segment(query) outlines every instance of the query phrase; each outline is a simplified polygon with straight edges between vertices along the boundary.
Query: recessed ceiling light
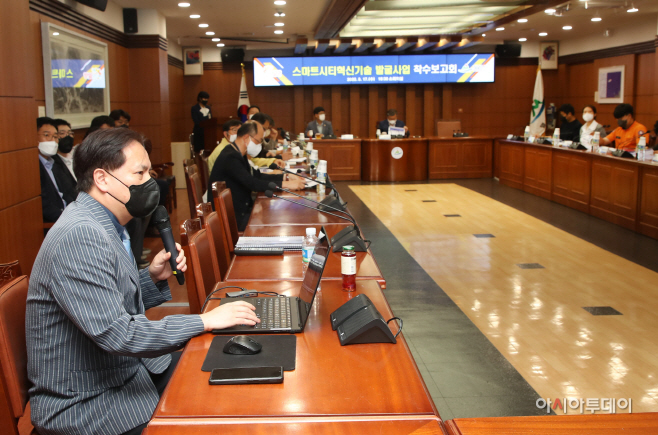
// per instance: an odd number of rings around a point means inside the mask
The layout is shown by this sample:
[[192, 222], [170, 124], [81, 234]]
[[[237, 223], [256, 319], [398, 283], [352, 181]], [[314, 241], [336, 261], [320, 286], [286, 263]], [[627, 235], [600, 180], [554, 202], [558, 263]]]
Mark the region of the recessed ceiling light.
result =
[[543, 32], [539, 33], [539, 36], [544, 37], [542, 36], [547, 36], [548, 34], [546, 32]]
[[276, 12], [274, 15], [274, 16], [279, 17], [285, 17], [285, 13], [281, 12]]
[[280, 22], [278, 22], [274, 24], [276, 27], [280, 27], [284, 26], [284, 23]]
[[52, 35], [55, 36], [59, 36], [59, 33], [57, 32], [53, 32]]
[[200, 15], [198, 14], [194, 14], [190, 15], [191, 20], [192, 19], [196, 19], [200, 18]]
[[218, 42], [222, 40], [219, 38], [212, 38], [213, 43], [214, 42]]
[[506, 29], [503, 27], [499, 27], [494, 30], [498, 31], [503, 31]]
[[274, 4], [280, 6], [287, 4], [286, 3], [286, 1], [282, 0], [278, 0], [274, 1]]
[[277, 34], [283, 34], [283, 30], [275, 30], [274, 33]]
[[549, 14], [553, 14], [557, 11], [555, 9], [551, 8], [545, 10], [545, 13], [551, 15]]
[[527, 38], [519, 38], [519, 42], [523, 42], [527, 41]]
[[595, 22], [599, 22], [603, 20], [602, 19], [601, 17], [593, 17], [592, 16], [591, 21]]
[[178, 3], [178, 6], [181, 7], [189, 7], [190, 5], [191, 4], [186, 2], [185, 2]]
[[519, 23], [527, 23], [528, 21], [529, 20], [525, 18], [522, 18], [517, 20]]
[[214, 36], [215, 34], [216, 33], [212, 31], [208, 31], [207, 33], [206, 31], [206, 35], [210, 36]]
[[638, 11], [638, 10], [633, 4], [631, 8], [626, 11], [629, 13], [639, 12]]
[[204, 23], [203, 23], [198, 25], [200, 26], [198, 27], [205, 28], [209, 27], [209, 25]]
[[566, 25], [567, 26], [563, 26], [562, 29], [565, 30], [571, 30], [572, 28], [572, 26]]
[[486, 37], [486, 34], [483, 34], [480, 36], [485, 37]]
[[223, 47], [226, 45], [223, 43], [219, 43], [218, 42], [217, 47]]

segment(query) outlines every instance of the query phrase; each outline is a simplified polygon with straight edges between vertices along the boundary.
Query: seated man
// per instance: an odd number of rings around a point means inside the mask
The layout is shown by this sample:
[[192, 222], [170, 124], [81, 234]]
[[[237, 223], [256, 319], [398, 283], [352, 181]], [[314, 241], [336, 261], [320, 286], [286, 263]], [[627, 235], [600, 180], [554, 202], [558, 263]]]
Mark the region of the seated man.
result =
[[231, 119], [222, 125], [223, 136], [221, 141], [212, 152], [208, 158], [208, 169], [209, 173], [212, 172], [212, 169], [217, 158], [225, 146], [235, 141], [237, 137], [237, 131], [243, 123], [239, 120], [235, 119]]
[[309, 122], [306, 128], [306, 133], [308, 137], [314, 137], [318, 134], [320, 134], [324, 137], [329, 136], [334, 134], [333, 129], [331, 122], [325, 120], [326, 116], [325, 111], [323, 107], [318, 106], [313, 111], [315, 120]]
[[260, 112], [260, 110], [259, 106], [253, 105], [249, 107], [247, 114], [248, 119], [251, 120], [252, 118], [255, 114]]
[[246, 157], [247, 151], [259, 145], [262, 141], [264, 131], [260, 123], [252, 121], [248, 121], [239, 128], [235, 142], [223, 149], [216, 161], [209, 177], [208, 191], [211, 191], [213, 182], [224, 181], [231, 192], [238, 228], [241, 232], [246, 228], [254, 203], [251, 192], [263, 192], [269, 189], [269, 183], [274, 182], [280, 187], [292, 190], [302, 190], [305, 186], [304, 180], [293, 175], [285, 174], [263, 174], [257, 169], [251, 169]]
[[647, 135], [647, 140], [649, 140], [647, 133], [647, 128], [643, 125], [634, 120], [634, 109], [632, 105], [628, 104], [620, 104], [614, 110], [613, 115], [616, 119], [619, 126], [606, 137], [600, 139], [600, 145], [605, 146], [610, 146], [614, 141], [616, 149], [621, 149], [625, 151], [634, 152], [639, 141], [640, 137]]
[[67, 171], [62, 171], [63, 182], [70, 186], [61, 186], [63, 191], [69, 189], [73, 190], [73, 196], [70, 200], [66, 198], [67, 202], [72, 202], [78, 194], [74, 192], [77, 182], [73, 170], [73, 157], [74, 133], [71, 128], [71, 126], [65, 119], [55, 119], [54, 124], [58, 132], [58, 152], [56, 156], [53, 157], [57, 166], [62, 168], [66, 167]]
[[92, 133], [98, 130], [103, 129], [115, 128], [115, 121], [110, 117], [105, 115], [101, 115], [94, 118], [91, 123], [90, 127], [85, 134], [83, 140]]
[[381, 134], [388, 134], [389, 126], [393, 127], [404, 128], [405, 132], [405, 137], [409, 137], [409, 132], [408, 128], [402, 120], [397, 119], [397, 110], [393, 109], [389, 109], [387, 112], [387, 119], [379, 122], [376, 129], [379, 129]]
[[573, 141], [578, 141], [580, 138], [580, 130], [582, 125], [575, 116], [575, 110], [572, 104], [563, 104], [559, 109], [561, 119], [560, 132], [560, 140]]
[[57, 130], [52, 119], [45, 117], [37, 118], [37, 135], [39, 156], [40, 179], [42, 204], [43, 222], [50, 223], [56, 222], [68, 204], [57, 181], [54, 157], [58, 151], [58, 137]]
[[121, 109], [117, 109], [110, 112], [109, 117], [113, 119], [116, 127], [120, 127], [129, 128], [131, 117], [127, 112]]
[[[171, 255], [164, 250], [157, 254], [149, 268], [138, 271], [130, 252], [130, 240], [123, 225], [134, 217], [143, 217], [153, 212], [158, 202], [158, 191], [148, 172], [150, 162], [139, 135], [128, 129], [101, 130], [89, 136], [76, 151], [74, 166], [81, 192], [46, 236], [32, 269], [27, 300], [26, 319], [27, 373], [32, 385], [29, 390], [32, 422], [39, 433], [58, 434], [86, 433], [114, 435], [125, 434], [140, 434], [152, 415], [180, 355], [177, 351], [191, 338], [206, 331], [242, 324], [254, 325], [259, 322], [250, 303], [240, 302], [227, 304], [201, 315], [171, 315], [159, 321], [151, 321], [144, 315], [145, 310], [172, 299], [167, 279], [173, 275], [168, 261]], [[177, 269], [186, 271], [186, 258], [178, 244]]]

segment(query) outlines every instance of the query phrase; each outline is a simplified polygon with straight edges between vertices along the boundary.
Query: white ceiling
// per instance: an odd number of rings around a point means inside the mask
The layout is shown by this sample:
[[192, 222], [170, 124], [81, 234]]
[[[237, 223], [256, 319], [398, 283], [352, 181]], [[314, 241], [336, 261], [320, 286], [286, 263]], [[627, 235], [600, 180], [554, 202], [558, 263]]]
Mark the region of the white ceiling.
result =
[[[518, 41], [519, 38], [527, 38], [528, 42], [545, 40], [556, 41], [580, 38], [593, 35], [599, 35], [603, 39], [605, 30], [610, 30], [614, 33], [615, 29], [631, 25], [635, 22], [644, 22], [653, 17], [658, 28], [658, 0], [638, 0], [632, 2], [639, 11], [631, 14], [626, 11], [630, 7], [631, 1], [619, 0], [599, 0], [587, 2], [574, 0], [561, 6], [561, 16], [551, 15], [542, 12], [526, 17], [529, 21], [525, 23], [514, 22], [504, 25], [505, 30], [501, 31], [490, 30], [486, 32], [485, 43], [498, 43], [504, 40]], [[595, 15], [601, 17], [602, 21], [594, 22], [590, 21]], [[563, 30], [562, 26], [572, 26], [572, 30]], [[538, 36], [542, 32], [549, 34], [544, 37]], [[568, 11], [565, 5], [569, 5]]]
[[[289, 44], [236, 41], [221, 39], [228, 46], [236, 45], [253, 49], [276, 49], [293, 47], [297, 37], [312, 37], [317, 26], [332, 0], [288, 0], [285, 6], [275, 6], [273, 0], [184, 0], [192, 5], [184, 8], [177, 6], [182, 0], [112, 0], [123, 8], [156, 9], [166, 18], [167, 38], [175, 41], [182, 46], [216, 46], [216, 42], [211, 41], [212, 36], [206, 36], [205, 31], [214, 31], [216, 37], [270, 40], [285, 42], [288, 38]], [[285, 13], [285, 17], [275, 17], [274, 13], [279, 10]], [[284, 27], [275, 27], [274, 22], [284, 22]], [[198, 19], [188, 18], [192, 14], [198, 14], [202, 17]], [[209, 24], [208, 28], [198, 28], [199, 23]], [[284, 30], [282, 35], [273, 34], [276, 29]]]

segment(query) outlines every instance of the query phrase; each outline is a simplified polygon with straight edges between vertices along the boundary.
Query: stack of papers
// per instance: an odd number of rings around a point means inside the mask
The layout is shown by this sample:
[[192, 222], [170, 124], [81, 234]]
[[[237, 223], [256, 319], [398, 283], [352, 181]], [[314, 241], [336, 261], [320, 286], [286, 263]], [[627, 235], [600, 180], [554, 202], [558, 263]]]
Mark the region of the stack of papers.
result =
[[274, 237], [240, 237], [236, 244], [236, 248], [281, 248], [285, 250], [301, 250], [304, 236], [278, 236]]

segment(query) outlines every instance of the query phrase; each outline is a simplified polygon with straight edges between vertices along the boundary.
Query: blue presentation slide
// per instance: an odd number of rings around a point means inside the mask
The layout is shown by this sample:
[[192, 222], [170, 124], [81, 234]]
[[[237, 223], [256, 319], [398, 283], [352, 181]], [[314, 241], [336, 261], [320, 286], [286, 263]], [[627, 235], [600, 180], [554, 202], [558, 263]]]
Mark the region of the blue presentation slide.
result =
[[367, 84], [416, 83], [452, 83], [475, 82], [494, 82], [495, 54], [439, 54], [437, 55], [402, 55], [322, 57], [282, 57], [254, 58], [254, 86], [340, 85]]
[[53, 88], [105, 88], [106, 84], [104, 62], [103, 60], [56, 59], [51, 61], [51, 71]]

